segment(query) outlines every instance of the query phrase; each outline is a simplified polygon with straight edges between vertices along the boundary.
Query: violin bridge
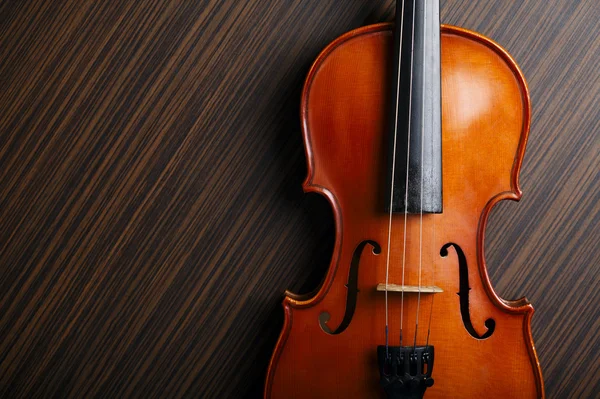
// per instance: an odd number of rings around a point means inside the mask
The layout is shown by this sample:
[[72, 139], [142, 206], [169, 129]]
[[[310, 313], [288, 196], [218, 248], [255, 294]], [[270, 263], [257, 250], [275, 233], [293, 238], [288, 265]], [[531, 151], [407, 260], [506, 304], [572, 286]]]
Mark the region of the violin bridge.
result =
[[[434, 286], [421, 286], [407, 285], [387, 284], [387, 291], [390, 292], [408, 293], [412, 293], [431, 294], [442, 293], [443, 291], [440, 287]], [[377, 291], [382, 292], [386, 291], [386, 283], [381, 283], [377, 285]]]

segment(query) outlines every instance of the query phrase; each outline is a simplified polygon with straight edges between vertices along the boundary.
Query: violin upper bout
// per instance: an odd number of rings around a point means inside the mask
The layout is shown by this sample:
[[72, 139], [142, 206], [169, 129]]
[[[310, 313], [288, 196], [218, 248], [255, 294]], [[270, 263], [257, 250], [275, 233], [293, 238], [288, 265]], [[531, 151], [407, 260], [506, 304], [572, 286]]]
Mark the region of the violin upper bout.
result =
[[[355, 183], [371, 177], [373, 159], [381, 159], [386, 146], [390, 85], [388, 81], [391, 69], [389, 48], [392, 44], [391, 24], [379, 24], [355, 30], [337, 39], [324, 50], [315, 62], [306, 80], [301, 105], [301, 115], [308, 169], [308, 174], [304, 184], [304, 189], [336, 197], [352, 193], [343, 192], [347, 186], [357, 190]], [[521, 71], [507, 52], [490, 40], [473, 32], [449, 26], [442, 26], [442, 111], [444, 174], [445, 189], [449, 174], [464, 176], [463, 182], [470, 183], [468, 173], [477, 173], [478, 190], [486, 192], [485, 185], [493, 185], [488, 199], [500, 193], [512, 192], [511, 199], [520, 199], [519, 173], [524, 155], [530, 124], [530, 103], [528, 89]], [[381, 207], [382, 198], [366, 198]], [[455, 152], [462, 157], [459, 162], [451, 157]], [[382, 170], [377, 171], [385, 175], [385, 162], [380, 162]]]
[[519, 175], [529, 134], [531, 114], [529, 92], [523, 75], [516, 63], [506, 51], [493, 41], [474, 32], [455, 27], [444, 26], [442, 30], [442, 88], [443, 122], [444, 136], [450, 145], [471, 146], [470, 150], [460, 152], [468, 159], [461, 159], [461, 172], [465, 172], [467, 168], [482, 176], [479, 182], [499, 183], [491, 192], [492, 197], [501, 194], [506, 199], [520, 200]]

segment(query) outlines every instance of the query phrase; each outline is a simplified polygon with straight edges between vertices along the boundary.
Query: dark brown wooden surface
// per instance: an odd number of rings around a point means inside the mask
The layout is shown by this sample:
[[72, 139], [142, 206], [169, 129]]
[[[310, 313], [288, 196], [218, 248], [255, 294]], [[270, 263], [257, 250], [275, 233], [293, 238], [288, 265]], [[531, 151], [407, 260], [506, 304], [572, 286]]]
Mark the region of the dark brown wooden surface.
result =
[[[304, 76], [319, 51], [334, 38], [355, 27], [392, 18], [392, 1], [356, 0], [136, 1], [114, 2], [64, 1], [0, 2], [0, 397], [178, 397], [231, 398], [260, 396], [267, 364], [282, 323], [281, 301], [284, 289], [309, 292], [324, 274], [332, 244], [332, 216], [324, 199], [302, 193], [301, 186], [306, 170], [299, 125], [299, 97]], [[442, 21], [476, 30], [496, 40], [512, 53], [528, 78], [533, 104], [533, 125], [522, 173], [523, 201], [501, 204], [492, 214], [487, 241], [488, 263], [496, 290], [507, 299], [526, 295], [537, 309], [532, 326], [549, 398], [599, 397], [600, 387], [600, 137], [600, 6], [597, 0], [442, 0]]]

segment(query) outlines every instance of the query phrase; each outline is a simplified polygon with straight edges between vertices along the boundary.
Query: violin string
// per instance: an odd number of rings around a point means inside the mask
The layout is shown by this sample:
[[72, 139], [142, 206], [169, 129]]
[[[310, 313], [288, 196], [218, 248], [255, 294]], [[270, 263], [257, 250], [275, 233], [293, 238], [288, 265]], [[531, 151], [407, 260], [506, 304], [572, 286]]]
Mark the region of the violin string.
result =
[[388, 297], [389, 272], [391, 248], [392, 218], [393, 212], [393, 201], [395, 176], [396, 156], [396, 149], [398, 125], [399, 107], [401, 72], [402, 48], [403, 25], [404, 13], [404, 0], [402, 0], [401, 11], [400, 38], [398, 73], [396, 95], [396, 104], [394, 130], [392, 167], [390, 197], [389, 214], [388, 229], [387, 251], [386, 268], [385, 293], [385, 330], [386, 352], [386, 358], [389, 354], [388, 327], [389, 326]]
[[[431, 253], [432, 265], [432, 275], [431, 279], [432, 281], [431, 285], [435, 286], [436, 264], [436, 250], [437, 246], [436, 241], [436, 221], [435, 214], [431, 214], [431, 221], [433, 233], [431, 244], [432, 249]], [[430, 339], [432, 320], [433, 312], [433, 308], [436, 295], [432, 293], [430, 304], [430, 310], [427, 333], [426, 346], [428, 348]], [[430, 96], [430, 104], [432, 111], [434, 105], [434, 96]], [[431, 154], [434, 154], [433, 137], [430, 141], [431, 147], [430, 145]], [[430, 118], [431, 118], [432, 126], [435, 125], [435, 116], [433, 112], [432, 112]], [[439, 20], [434, 20], [431, 22], [434, 29], [437, 24], [439, 27]], [[435, 1], [434, 4], [435, 7]]]
[[[436, 237], [436, 228], [435, 219], [432, 214], [433, 235], [432, 244], [433, 249], [432, 264], [432, 281], [433, 281], [432, 285], [435, 285], [435, 277], [436, 265], [435, 258], [436, 260], [435, 254], [435, 250], [437, 247], [435, 239]], [[436, 294], [434, 293], [431, 300], [430, 305], [430, 312], [428, 324], [428, 329], [426, 343], [426, 347], [430, 346], [429, 345], [429, 341], [431, 332], [431, 328], [433, 311], [433, 306]]]
[[414, 46], [415, 42], [414, 38], [415, 20], [415, 8], [416, 0], [413, 0], [412, 18], [411, 57], [410, 85], [409, 94], [409, 108], [408, 127], [407, 150], [406, 175], [405, 182], [404, 220], [403, 237], [403, 253], [402, 257], [401, 308], [400, 331], [400, 347], [402, 347], [403, 341], [403, 325], [404, 303], [405, 270], [406, 259], [407, 235], [408, 203], [409, 181], [410, 153], [411, 131], [412, 107], [413, 78], [414, 56]]
[[423, 52], [422, 83], [422, 90], [421, 119], [421, 151], [420, 196], [420, 212], [419, 235], [419, 258], [418, 281], [418, 292], [414, 341], [413, 346], [416, 350], [416, 346], [419, 320], [421, 294], [422, 272], [423, 244], [423, 188], [424, 178], [423, 174], [424, 170], [424, 149], [425, 145], [424, 141], [425, 121], [425, 111], [426, 91], [426, 87], [425, 83], [426, 79], [426, 73], [427, 42], [426, 37], [427, 29], [427, 0], [423, 1], [423, 12], [424, 16], [423, 29]]

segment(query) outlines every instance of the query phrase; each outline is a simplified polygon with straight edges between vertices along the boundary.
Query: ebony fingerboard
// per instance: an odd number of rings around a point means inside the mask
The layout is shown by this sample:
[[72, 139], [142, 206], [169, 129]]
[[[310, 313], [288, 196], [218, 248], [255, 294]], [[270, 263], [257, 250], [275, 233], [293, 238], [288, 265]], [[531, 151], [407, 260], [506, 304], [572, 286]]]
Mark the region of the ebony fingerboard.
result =
[[[260, 397], [268, 362], [283, 323], [281, 303], [285, 289], [305, 293], [317, 287], [330, 259], [334, 230], [331, 212], [325, 199], [301, 192], [306, 166], [298, 113], [302, 84], [312, 61], [327, 44], [352, 28], [394, 19], [395, 2], [384, 0], [273, 0], [125, 1], [60, 0], [0, 2], [0, 398], [221, 398]], [[596, 0], [442, 0], [441, 21], [480, 31], [506, 47], [523, 69], [532, 93], [533, 123], [520, 181], [525, 195], [520, 204], [502, 203], [492, 214], [486, 242], [486, 256], [493, 283], [503, 298], [526, 296], [534, 304], [533, 331], [549, 398], [592, 398], [600, 391], [600, 239], [599, 123], [600, 119], [600, 37], [597, 33], [600, 9]]]
[[388, 152], [386, 184], [387, 190], [385, 209], [390, 210], [390, 200], [394, 213], [441, 213], [443, 209], [442, 196], [442, 152], [441, 101], [440, 9], [438, 0], [406, 0], [397, 2], [394, 33], [393, 63], [391, 68], [392, 74], [389, 80]]

